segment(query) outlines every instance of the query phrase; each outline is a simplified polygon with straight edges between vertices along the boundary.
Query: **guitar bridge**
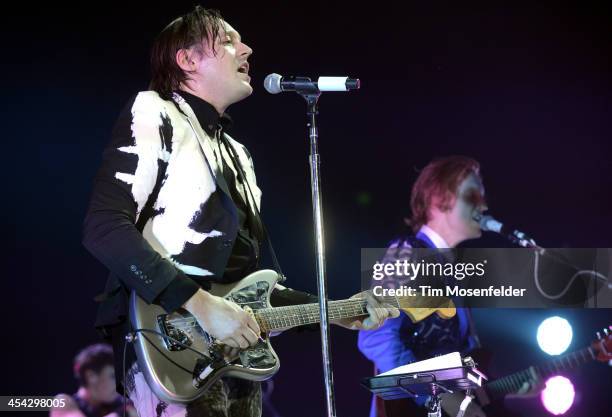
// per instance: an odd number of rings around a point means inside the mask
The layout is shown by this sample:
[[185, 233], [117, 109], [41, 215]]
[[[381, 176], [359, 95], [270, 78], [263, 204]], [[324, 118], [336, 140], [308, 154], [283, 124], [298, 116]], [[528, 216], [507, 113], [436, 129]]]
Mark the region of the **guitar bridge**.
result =
[[273, 367], [276, 363], [276, 358], [272, 354], [269, 348], [266, 343], [259, 342], [256, 346], [247, 349], [240, 352], [239, 356], [242, 364], [247, 367], [255, 369], [259, 368], [264, 369]]

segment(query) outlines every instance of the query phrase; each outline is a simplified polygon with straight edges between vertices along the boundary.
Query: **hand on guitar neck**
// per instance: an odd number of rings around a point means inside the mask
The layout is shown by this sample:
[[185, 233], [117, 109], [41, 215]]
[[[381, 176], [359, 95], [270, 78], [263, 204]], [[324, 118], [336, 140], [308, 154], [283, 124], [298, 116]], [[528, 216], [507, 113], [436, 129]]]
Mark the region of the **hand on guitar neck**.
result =
[[349, 299], [365, 299], [367, 302], [366, 308], [369, 315], [367, 316], [331, 320], [332, 323], [351, 330], [374, 330], [380, 327], [387, 318], [397, 318], [399, 315], [399, 309], [389, 304], [383, 303], [367, 290], [366, 292], [356, 294]]
[[544, 388], [544, 384], [542, 380], [539, 376], [534, 366], [530, 366], [528, 369], [528, 376], [521, 386], [516, 392], [512, 393], [506, 395], [506, 398], [532, 398], [537, 397]]

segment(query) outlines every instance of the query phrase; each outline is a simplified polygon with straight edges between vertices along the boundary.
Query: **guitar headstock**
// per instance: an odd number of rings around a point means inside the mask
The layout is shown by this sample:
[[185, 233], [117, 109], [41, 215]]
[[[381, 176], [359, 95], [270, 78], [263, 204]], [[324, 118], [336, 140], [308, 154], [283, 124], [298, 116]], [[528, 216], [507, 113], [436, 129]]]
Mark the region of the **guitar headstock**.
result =
[[596, 360], [604, 362], [612, 361], [612, 326], [607, 327], [609, 328], [604, 328], [602, 332], [597, 332], [597, 340], [592, 343], [591, 347], [595, 352], [596, 356]]

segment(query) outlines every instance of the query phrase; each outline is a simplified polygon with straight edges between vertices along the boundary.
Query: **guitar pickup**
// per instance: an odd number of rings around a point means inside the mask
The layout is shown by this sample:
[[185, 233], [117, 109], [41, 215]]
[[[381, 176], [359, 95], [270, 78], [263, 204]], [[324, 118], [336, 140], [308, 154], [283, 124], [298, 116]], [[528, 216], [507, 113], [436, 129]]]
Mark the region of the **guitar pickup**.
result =
[[173, 325], [168, 319], [168, 315], [160, 315], [157, 319], [160, 331], [163, 335], [169, 337], [163, 337], [163, 341], [166, 347], [170, 351], [181, 351], [186, 349], [181, 345], [192, 346], [192, 341], [187, 332]]

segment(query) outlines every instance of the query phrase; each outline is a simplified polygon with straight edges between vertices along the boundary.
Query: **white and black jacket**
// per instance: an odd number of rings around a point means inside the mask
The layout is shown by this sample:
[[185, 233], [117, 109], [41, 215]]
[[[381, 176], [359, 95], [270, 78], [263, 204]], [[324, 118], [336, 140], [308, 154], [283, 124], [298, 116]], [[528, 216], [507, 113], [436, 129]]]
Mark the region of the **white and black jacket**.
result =
[[[83, 242], [87, 249], [112, 272], [106, 286], [106, 297], [99, 312], [97, 326], [101, 327], [122, 321], [127, 314], [127, 290], [133, 290], [146, 301], [158, 303], [168, 311], [177, 309], [200, 287], [206, 288], [207, 282], [221, 279], [237, 235], [238, 223], [236, 209], [218, 166], [212, 138], [200, 124], [193, 110], [179, 94], [174, 94], [173, 101], [161, 99], [154, 90], [137, 93], [123, 110], [113, 131], [111, 142], [104, 152], [102, 165], [97, 176], [85, 221]], [[245, 147], [231, 138], [227, 138], [245, 173], [250, 194], [240, 187], [241, 198], [249, 199], [249, 210], [260, 204], [261, 192], [256, 183], [252, 161]], [[150, 207], [152, 212], [142, 214], [145, 207]], [[135, 226], [141, 223], [142, 233]]]

